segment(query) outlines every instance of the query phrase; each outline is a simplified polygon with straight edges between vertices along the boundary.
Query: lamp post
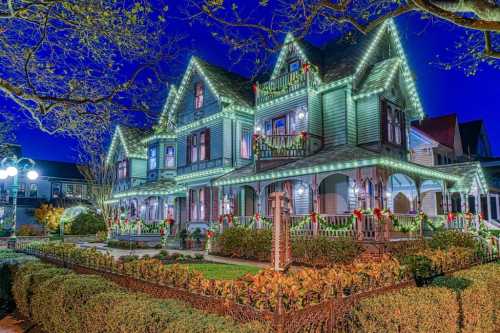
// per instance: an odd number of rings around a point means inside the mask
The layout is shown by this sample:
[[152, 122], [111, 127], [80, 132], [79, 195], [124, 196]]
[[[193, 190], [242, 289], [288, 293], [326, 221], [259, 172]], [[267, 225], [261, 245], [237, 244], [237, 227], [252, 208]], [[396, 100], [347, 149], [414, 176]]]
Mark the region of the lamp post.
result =
[[12, 234], [8, 246], [10, 248], [15, 247], [16, 237], [17, 215], [17, 199], [19, 188], [19, 183], [18, 178], [20, 174], [25, 174], [29, 180], [36, 180], [38, 177], [38, 172], [34, 170], [35, 162], [31, 159], [23, 157], [19, 158], [14, 155], [11, 157], [5, 157], [0, 162], [0, 180], [6, 180], [9, 176], [13, 178], [11, 187], [10, 186], [13, 203], [13, 217]]

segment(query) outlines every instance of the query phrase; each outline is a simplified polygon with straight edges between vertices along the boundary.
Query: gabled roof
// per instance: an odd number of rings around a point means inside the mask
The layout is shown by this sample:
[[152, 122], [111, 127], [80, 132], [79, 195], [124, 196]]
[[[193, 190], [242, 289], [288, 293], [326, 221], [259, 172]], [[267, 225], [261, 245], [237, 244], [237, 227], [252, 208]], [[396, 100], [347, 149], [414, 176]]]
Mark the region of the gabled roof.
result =
[[428, 145], [432, 146], [433, 148], [439, 146], [439, 143], [430, 136], [417, 128], [412, 126], [410, 129], [410, 140], [411, 148], [414, 148], [413, 144], [416, 142], [411, 142], [416, 139], [416, 140]]
[[125, 126], [123, 125], [118, 125], [115, 130], [110, 147], [109, 148], [107, 157], [106, 162], [110, 163], [114, 152], [120, 143], [124, 149], [126, 157], [131, 158], [146, 159], [147, 155], [147, 149], [144, 144], [141, 143], [141, 139], [142, 139], [150, 133], [143, 129]]
[[412, 126], [418, 129], [428, 135], [439, 143], [452, 149], [454, 149], [454, 144], [456, 129], [458, 123], [456, 114], [450, 114], [448, 115], [431, 118], [426, 118], [422, 120], [413, 122]]
[[475, 155], [477, 152], [478, 143], [480, 138], [482, 129], [484, 125], [482, 120], [476, 120], [474, 121], [466, 122], [460, 124], [460, 133], [462, 140], [463, 149], [465, 154], [470, 154]]
[[177, 95], [177, 88], [175, 85], [171, 85], [169, 91], [167, 98], [163, 107], [162, 112], [159, 119], [155, 129], [155, 134], [164, 134], [173, 130], [169, 127], [173, 126], [173, 118], [172, 120], [173, 115], [171, 111], [171, 107], [173, 102]]
[[400, 61], [399, 57], [394, 57], [379, 62], [373, 65], [369, 73], [366, 77], [362, 82], [358, 91], [358, 94], [366, 94], [375, 91], [383, 91], [387, 89], [395, 75], [399, 67]]
[[482, 193], [486, 193], [488, 190], [488, 184], [484, 174], [481, 166], [479, 162], [474, 161], [472, 162], [468, 162], [451, 164], [435, 166], [436, 170], [461, 177], [461, 181], [458, 182], [454, 187], [449, 190], [454, 191], [464, 191], [469, 192], [476, 178], [478, 180], [478, 184]]
[[237, 74], [228, 71], [220, 67], [211, 64], [197, 57], [193, 56], [190, 61], [182, 79], [181, 83], [172, 105], [172, 112], [178, 106], [186, 91], [187, 85], [193, 72], [196, 71], [200, 73], [213, 93], [219, 98], [224, 99], [227, 101], [246, 108], [252, 107], [254, 101], [253, 92], [251, 86], [252, 84], [249, 79]]

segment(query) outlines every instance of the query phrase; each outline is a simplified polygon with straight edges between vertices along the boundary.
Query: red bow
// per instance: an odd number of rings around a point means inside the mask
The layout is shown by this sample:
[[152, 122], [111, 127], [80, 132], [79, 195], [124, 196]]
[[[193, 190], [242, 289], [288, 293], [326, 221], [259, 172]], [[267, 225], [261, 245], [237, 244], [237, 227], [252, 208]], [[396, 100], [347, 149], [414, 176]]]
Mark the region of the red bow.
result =
[[210, 230], [208, 230], [207, 233], [207, 237], [209, 238], [213, 238], [214, 236], [214, 232]]
[[382, 218], [382, 210], [379, 208], [374, 208], [373, 210], [373, 214], [376, 218], [376, 219], [380, 221]]
[[454, 219], [454, 214], [451, 212], [449, 212], [447, 216], [448, 223], [451, 223]]
[[256, 83], [253, 83], [252, 85], [252, 89], [254, 93], [257, 93], [258, 89], [258, 87]]
[[353, 214], [356, 218], [357, 220], [361, 220], [363, 218], [363, 214], [361, 210], [357, 209], [356, 208], [353, 212]]
[[315, 212], [311, 212], [310, 216], [311, 220], [312, 223], [315, 224], [317, 223], [317, 213]]
[[305, 62], [302, 66], [303, 71], [306, 73], [308, 72], [310, 68], [310, 64], [306, 63]]
[[255, 219], [256, 221], [260, 221], [260, 214], [258, 213], [255, 214]]
[[160, 228], [160, 236], [162, 236], [162, 238], [165, 234], [164, 228], [162, 228], [164, 227]]

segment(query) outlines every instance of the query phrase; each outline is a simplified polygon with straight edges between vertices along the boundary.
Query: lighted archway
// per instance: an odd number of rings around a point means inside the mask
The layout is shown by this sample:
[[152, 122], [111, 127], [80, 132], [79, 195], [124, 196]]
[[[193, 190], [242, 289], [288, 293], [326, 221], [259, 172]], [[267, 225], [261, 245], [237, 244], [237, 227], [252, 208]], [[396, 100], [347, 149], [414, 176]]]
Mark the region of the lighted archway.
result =
[[408, 214], [411, 210], [411, 202], [409, 198], [404, 194], [400, 192], [394, 197], [393, 204], [394, 213], [401, 214]]
[[291, 213], [293, 215], [305, 215], [310, 213], [312, 209], [312, 192], [310, 186], [306, 183], [296, 179], [290, 179], [288, 180], [280, 181], [269, 184], [263, 189], [263, 192], [265, 200], [265, 213], [268, 217], [272, 215], [270, 195], [274, 192], [284, 192], [286, 196], [290, 199]]
[[236, 194], [236, 200], [234, 210], [234, 216], [251, 216], [255, 215], [257, 207], [257, 195], [252, 186], [244, 185], [239, 188]]
[[345, 213], [349, 211], [349, 177], [342, 174], [333, 174], [322, 180], [319, 187], [319, 199], [320, 213], [322, 214], [333, 215]]

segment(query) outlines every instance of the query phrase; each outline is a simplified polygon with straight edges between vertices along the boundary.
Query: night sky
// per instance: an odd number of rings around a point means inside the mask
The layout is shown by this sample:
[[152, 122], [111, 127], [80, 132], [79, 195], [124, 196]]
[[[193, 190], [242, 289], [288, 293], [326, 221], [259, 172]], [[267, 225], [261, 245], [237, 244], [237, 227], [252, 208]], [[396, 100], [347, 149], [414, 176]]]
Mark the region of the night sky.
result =
[[[404, 46], [411, 68], [415, 72], [417, 86], [426, 115], [433, 116], [455, 113], [459, 115], [459, 121], [467, 121], [481, 118], [485, 120], [486, 126], [492, 146], [494, 155], [500, 155], [500, 76], [498, 71], [487, 66], [482, 67], [475, 76], [467, 77], [461, 70], [444, 70], [428, 63], [435, 60], [436, 54], [447, 55], [445, 48], [453, 45], [457, 38], [464, 31], [448, 24], [436, 24], [424, 29], [424, 23], [415, 15], [397, 18], [397, 22]], [[26, 124], [20, 124], [16, 131], [18, 143], [23, 146], [24, 155], [34, 158], [67, 161], [73, 161], [75, 157], [75, 142], [68, 138], [57, 136], [50, 136], [35, 129]], [[188, 36], [192, 52], [215, 64], [228, 68], [230, 64], [225, 47], [216, 44], [207, 28], [197, 26], [191, 27], [182, 21], [178, 21], [174, 23], [176, 30], [184, 31]], [[328, 41], [326, 36], [312, 36], [315, 43]], [[5, 99], [0, 99], [0, 103], [12, 103]], [[187, 65], [189, 58], [189, 53], [183, 61]], [[185, 67], [172, 69], [174, 71], [183, 71]]]

